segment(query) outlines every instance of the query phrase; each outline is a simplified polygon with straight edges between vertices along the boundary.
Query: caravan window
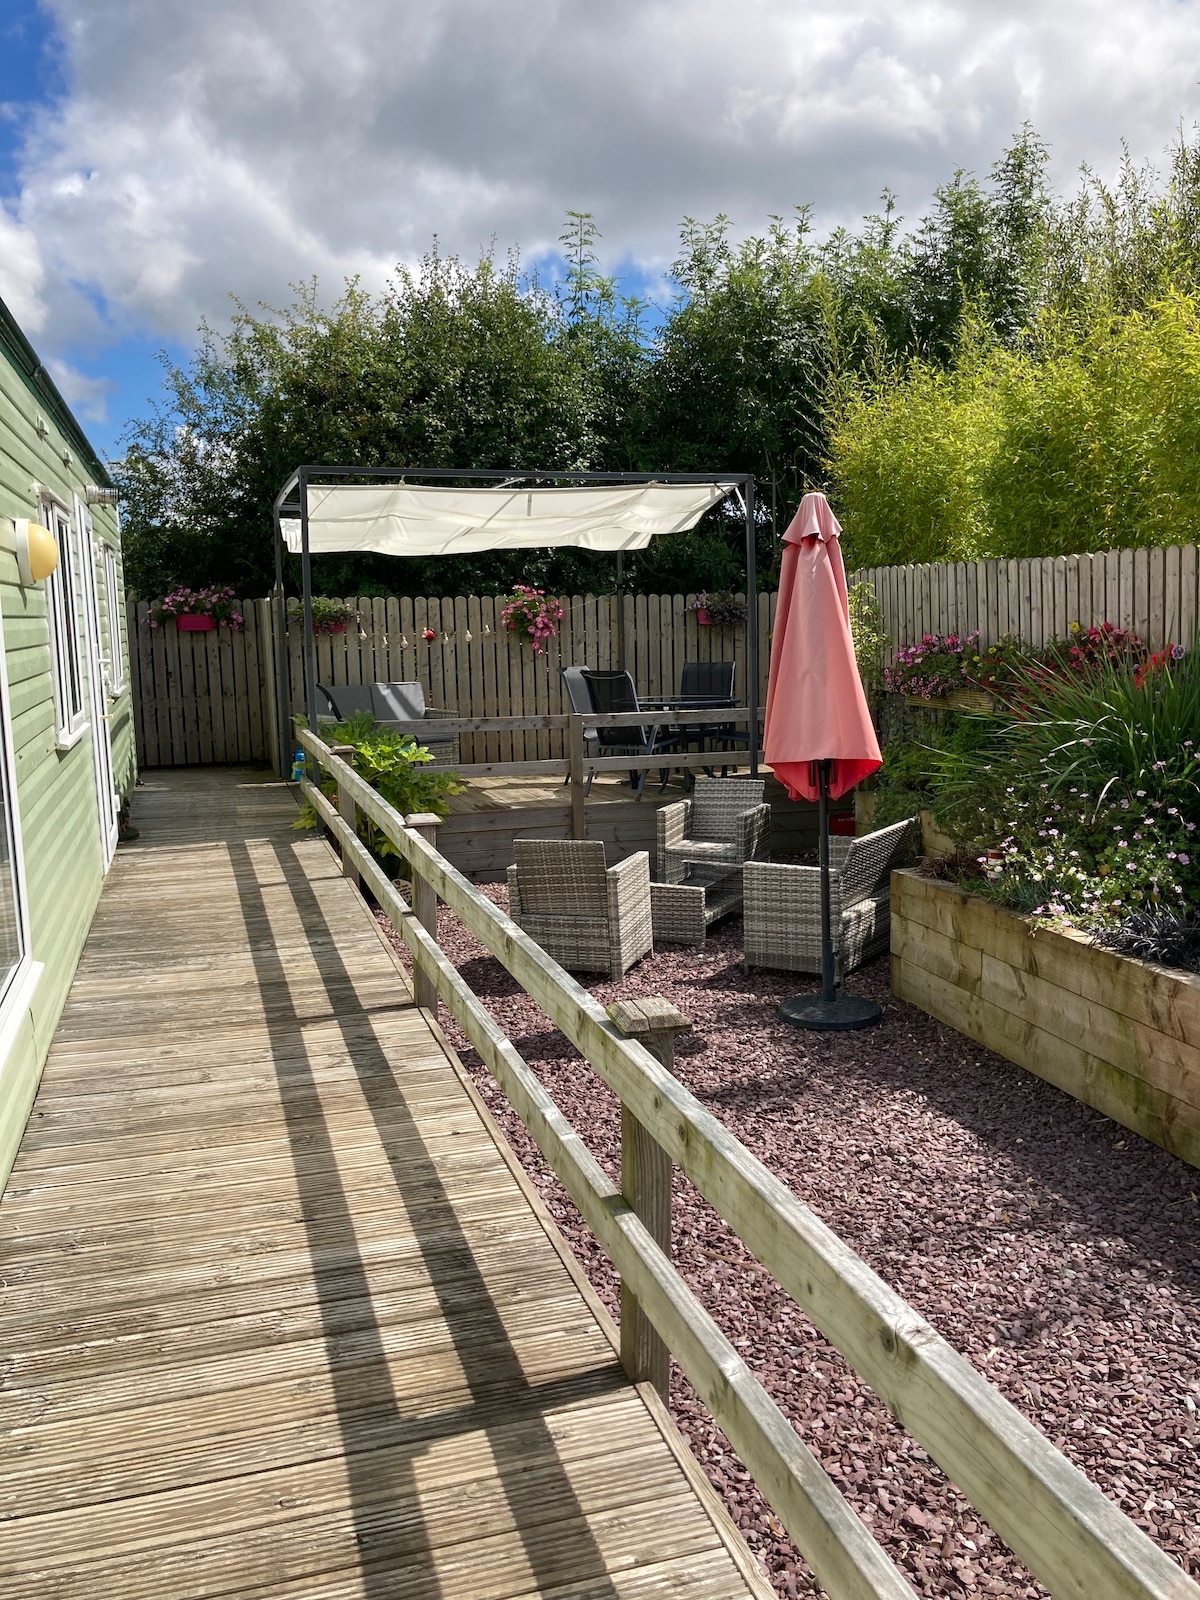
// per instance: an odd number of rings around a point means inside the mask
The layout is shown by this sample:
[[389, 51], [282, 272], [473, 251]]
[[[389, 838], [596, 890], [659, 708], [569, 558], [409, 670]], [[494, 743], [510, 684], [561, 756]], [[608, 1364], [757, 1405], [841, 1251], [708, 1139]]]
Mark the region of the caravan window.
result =
[[70, 517], [65, 509], [53, 503], [44, 508], [45, 523], [52, 531], [59, 549], [59, 565], [46, 582], [46, 599], [49, 623], [56, 729], [60, 742], [73, 740], [82, 730], [84, 723], [84, 694], [76, 578], [75, 541]]

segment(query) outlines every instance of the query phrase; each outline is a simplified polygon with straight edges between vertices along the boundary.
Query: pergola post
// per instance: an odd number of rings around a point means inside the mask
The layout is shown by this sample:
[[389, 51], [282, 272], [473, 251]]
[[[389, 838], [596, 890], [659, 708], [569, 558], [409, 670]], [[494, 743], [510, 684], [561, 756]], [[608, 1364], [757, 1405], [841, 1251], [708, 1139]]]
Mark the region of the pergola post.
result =
[[303, 659], [306, 707], [309, 727], [314, 734], [317, 730], [317, 719], [315, 673], [315, 653], [313, 629], [311, 559], [309, 529], [308, 485], [307, 470], [301, 466], [298, 475], [300, 510], [303, 599], [304, 649]]
[[751, 475], [745, 481], [745, 525], [747, 585], [747, 703], [749, 711], [749, 748], [751, 777], [757, 777], [759, 744], [758, 713], [758, 682], [759, 660], [758, 616], [755, 525], [755, 479]]

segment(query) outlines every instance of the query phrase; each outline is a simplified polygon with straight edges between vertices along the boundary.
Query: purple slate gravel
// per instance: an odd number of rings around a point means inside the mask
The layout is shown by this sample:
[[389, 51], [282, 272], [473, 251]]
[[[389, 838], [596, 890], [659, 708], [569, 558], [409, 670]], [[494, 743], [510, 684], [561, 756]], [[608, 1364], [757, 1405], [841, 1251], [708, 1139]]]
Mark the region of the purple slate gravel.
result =
[[[661, 993], [692, 1020], [695, 1032], [679, 1039], [675, 1073], [699, 1099], [1194, 1577], [1200, 1567], [1200, 1172], [890, 995], [886, 960], [855, 973], [847, 987], [881, 1002], [885, 1020], [873, 1030], [840, 1036], [802, 1033], [775, 1017], [780, 998], [819, 987], [814, 979], [742, 970], [740, 920], [717, 926], [703, 949], [663, 946], [616, 983], [584, 979], [599, 1001]], [[686, 1180], [675, 1174], [674, 1254], [678, 1268], [919, 1594], [934, 1596], [1042, 1596], [1045, 1592]], [[441, 908], [439, 941], [611, 1175], [619, 1174], [619, 1109], [614, 1096], [525, 993], [450, 912]], [[671, 1406], [677, 1422], [781, 1596], [820, 1593], [806, 1565], [684, 1376], [673, 1371]], [[615, 1315], [618, 1304], [613, 1270], [495, 1083], [443, 1007], [442, 1023], [589, 1278]], [[503, 907], [507, 891], [495, 885], [483, 891]]]

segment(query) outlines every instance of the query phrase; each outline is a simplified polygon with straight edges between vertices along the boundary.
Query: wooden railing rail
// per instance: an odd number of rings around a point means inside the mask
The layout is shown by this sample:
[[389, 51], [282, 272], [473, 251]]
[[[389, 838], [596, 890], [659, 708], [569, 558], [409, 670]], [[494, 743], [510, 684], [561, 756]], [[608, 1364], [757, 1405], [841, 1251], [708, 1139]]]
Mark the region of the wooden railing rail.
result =
[[[597, 1001], [445, 860], [314, 734], [300, 730], [302, 747], [401, 850], [417, 882], [428, 885], [516, 978], [774, 1277], [1058, 1600], [1200, 1600], [1199, 1587], [921, 1317], [827, 1227], [637, 1042], [621, 1036]], [[602, 1173], [491, 1018], [318, 788], [306, 780], [304, 791], [398, 927], [415, 960], [472, 1039], [655, 1327], [693, 1381], [831, 1596], [908, 1595], [908, 1587]]]
[[750, 719], [747, 707], [713, 707], [666, 712], [649, 710], [637, 713], [555, 714], [535, 717], [436, 719], [390, 722], [388, 726], [423, 741], [447, 740], [457, 735], [481, 732], [567, 731], [567, 757], [454, 764], [453, 770], [465, 778], [519, 775], [569, 778], [574, 786], [582, 786], [589, 772], [627, 772], [668, 768], [694, 770], [714, 766], [723, 752], [668, 751], [655, 755], [587, 755], [582, 732], [599, 728], [653, 726], [701, 726], [722, 723], [746, 724]]

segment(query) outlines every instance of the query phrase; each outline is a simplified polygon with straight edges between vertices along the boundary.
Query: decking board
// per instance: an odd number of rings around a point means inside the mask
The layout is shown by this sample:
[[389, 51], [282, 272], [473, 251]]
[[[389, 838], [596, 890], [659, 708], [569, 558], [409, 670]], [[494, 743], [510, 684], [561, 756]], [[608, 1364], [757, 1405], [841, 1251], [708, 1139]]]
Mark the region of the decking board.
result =
[[712, 1497], [669, 1439], [653, 1399], [625, 1379], [603, 1318], [439, 1038], [412, 1004], [404, 978], [326, 845], [292, 830], [296, 807], [287, 789], [249, 772], [157, 773], [137, 809], [142, 840], [118, 853], [0, 1212], [0, 1588], [34, 1600], [179, 1600], [222, 1595], [278, 1600], [371, 1600], [674, 1595], [703, 1600], [770, 1593]]

